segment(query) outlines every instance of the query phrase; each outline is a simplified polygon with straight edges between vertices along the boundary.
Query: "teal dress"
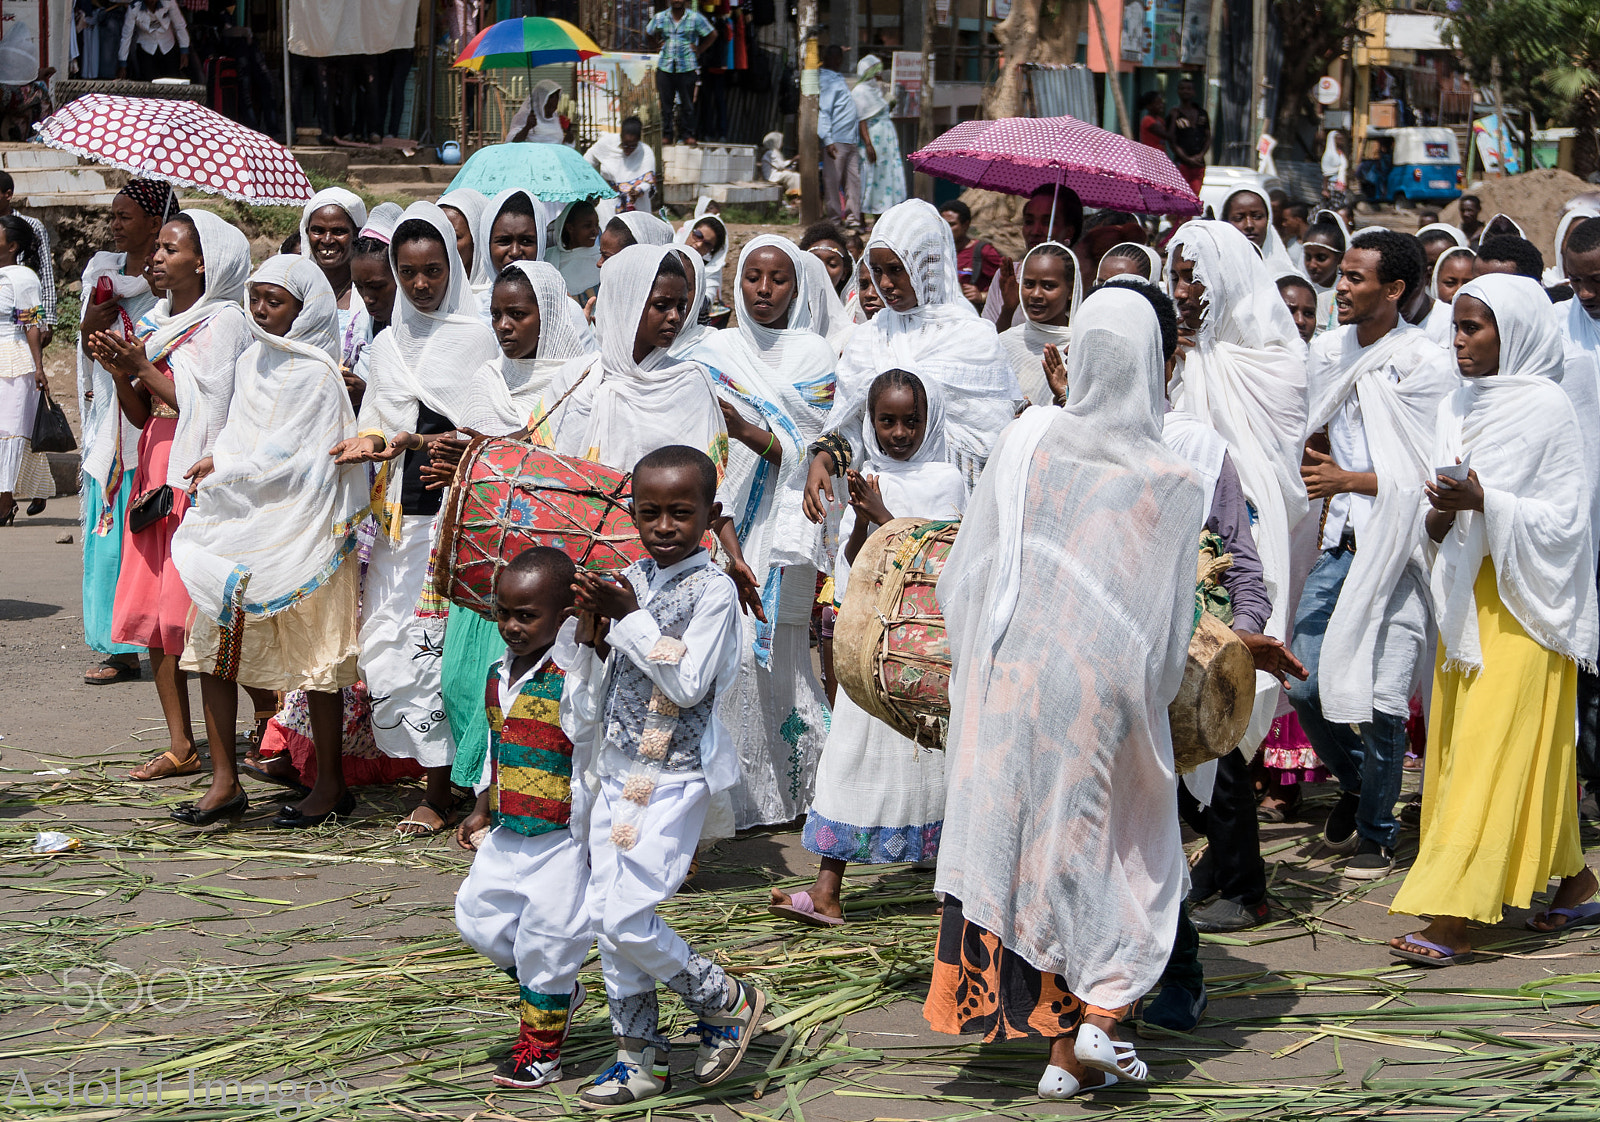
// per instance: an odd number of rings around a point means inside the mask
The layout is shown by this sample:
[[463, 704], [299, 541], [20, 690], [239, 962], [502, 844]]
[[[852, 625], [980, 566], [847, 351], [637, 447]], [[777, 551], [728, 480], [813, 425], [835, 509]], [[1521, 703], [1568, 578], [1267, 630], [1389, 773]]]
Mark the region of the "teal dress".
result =
[[110, 522], [105, 533], [96, 533], [96, 525], [103, 507], [103, 493], [97, 480], [86, 473], [82, 476], [82, 505], [86, 522], [82, 528], [83, 553], [82, 600], [85, 641], [92, 650], [108, 655], [143, 653], [143, 647], [112, 641], [112, 615], [122, 556], [124, 518], [131, 493], [135, 473], [130, 470], [122, 474], [121, 483], [110, 509]]

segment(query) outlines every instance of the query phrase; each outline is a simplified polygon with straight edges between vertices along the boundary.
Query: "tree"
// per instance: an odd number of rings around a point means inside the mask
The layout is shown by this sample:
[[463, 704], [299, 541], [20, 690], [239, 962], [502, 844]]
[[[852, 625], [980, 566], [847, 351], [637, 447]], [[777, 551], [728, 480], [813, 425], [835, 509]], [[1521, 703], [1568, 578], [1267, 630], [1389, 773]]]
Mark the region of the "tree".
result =
[[1086, 26], [1087, 0], [1014, 0], [1009, 16], [993, 28], [1000, 47], [1001, 68], [997, 81], [986, 92], [983, 99], [983, 116], [990, 120], [1022, 115], [1025, 107], [1026, 83], [1022, 68], [1025, 63], [1069, 63], [1076, 57], [1078, 33]]
[[1577, 130], [1574, 149], [1574, 173], [1585, 178], [1600, 170], [1600, 148], [1596, 132], [1600, 125], [1600, 8], [1591, 3], [1565, 0], [1557, 5], [1561, 29], [1555, 44], [1558, 60], [1537, 79], [1541, 85], [1565, 103], [1567, 124]]
[[1345, 53], [1347, 42], [1360, 37], [1359, 20], [1362, 0], [1276, 0], [1276, 11], [1280, 26], [1283, 56], [1278, 81], [1278, 95], [1274, 134], [1282, 142], [1296, 135], [1295, 122], [1309, 112], [1311, 87], [1327, 72], [1328, 64]]

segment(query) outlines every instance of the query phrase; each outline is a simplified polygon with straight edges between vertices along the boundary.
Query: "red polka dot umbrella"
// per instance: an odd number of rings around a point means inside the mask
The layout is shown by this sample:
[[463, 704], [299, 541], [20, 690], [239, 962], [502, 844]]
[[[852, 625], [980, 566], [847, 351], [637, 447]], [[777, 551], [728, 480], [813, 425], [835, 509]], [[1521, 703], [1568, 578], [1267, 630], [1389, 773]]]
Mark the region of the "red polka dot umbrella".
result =
[[36, 126], [41, 140], [48, 145], [149, 178], [258, 205], [301, 205], [314, 195], [313, 186], [295, 158], [283, 145], [210, 109], [188, 101], [139, 98], [92, 93], [71, 102]]
[[1141, 213], [1185, 215], [1200, 213], [1201, 204], [1165, 153], [1068, 116], [1049, 118], [1011, 118], [962, 122], [908, 158], [919, 172], [965, 185], [1015, 195], [1028, 195], [1041, 186], [1059, 185], [1073, 189], [1085, 205]]

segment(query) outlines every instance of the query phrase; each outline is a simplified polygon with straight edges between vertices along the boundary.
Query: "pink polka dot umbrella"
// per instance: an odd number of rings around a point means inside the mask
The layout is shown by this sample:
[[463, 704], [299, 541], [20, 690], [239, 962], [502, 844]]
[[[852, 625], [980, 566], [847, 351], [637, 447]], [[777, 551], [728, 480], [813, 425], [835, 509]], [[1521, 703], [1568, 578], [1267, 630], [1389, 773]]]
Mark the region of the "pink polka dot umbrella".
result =
[[1049, 118], [1011, 118], [962, 122], [908, 158], [918, 171], [964, 185], [1016, 195], [1028, 195], [1040, 187], [1058, 185], [1073, 189], [1085, 205], [1139, 213], [1188, 215], [1200, 213], [1201, 204], [1165, 153], [1068, 116]]
[[283, 145], [212, 110], [188, 101], [140, 98], [91, 93], [74, 100], [36, 126], [41, 140], [47, 145], [148, 178], [259, 205], [300, 206], [313, 196], [314, 188], [296, 159]]

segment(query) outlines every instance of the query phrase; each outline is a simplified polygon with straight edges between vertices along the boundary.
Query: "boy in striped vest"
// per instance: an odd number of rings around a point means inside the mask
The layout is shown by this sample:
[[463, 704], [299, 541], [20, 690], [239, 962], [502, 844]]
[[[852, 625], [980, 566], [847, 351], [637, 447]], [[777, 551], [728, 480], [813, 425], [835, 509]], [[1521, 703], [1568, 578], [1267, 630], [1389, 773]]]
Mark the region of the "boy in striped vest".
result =
[[516, 1045], [492, 1078], [498, 1086], [529, 1089], [561, 1079], [560, 1050], [586, 992], [576, 979], [593, 939], [585, 896], [589, 873], [585, 831], [572, 828], [574, 781], [574, 744], [592, 740], [568, 693], [566, 671], [578, 653], [571, 629], [561, 632], [573, 604], [574, 563], [560, 550], [539, 546], [519, 554], [499, 575], [496, 586], [497, 622], [507, 653], [489, 669], [485, 696], [490, 730], [484, 778], [476, 807], [457, 829], [458, 844], [477, 853], [456, 898], [456, 922], [465, 942], [515, 978], [520, 988], [521, 1029]]

